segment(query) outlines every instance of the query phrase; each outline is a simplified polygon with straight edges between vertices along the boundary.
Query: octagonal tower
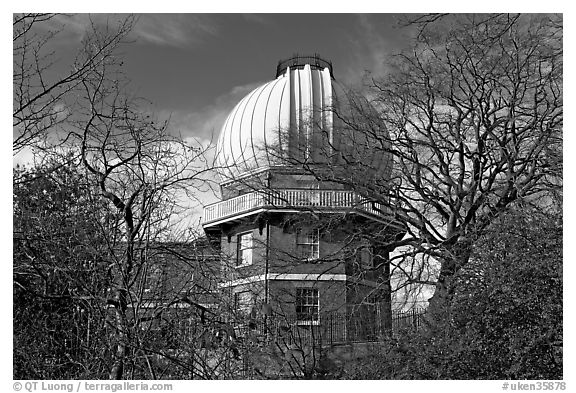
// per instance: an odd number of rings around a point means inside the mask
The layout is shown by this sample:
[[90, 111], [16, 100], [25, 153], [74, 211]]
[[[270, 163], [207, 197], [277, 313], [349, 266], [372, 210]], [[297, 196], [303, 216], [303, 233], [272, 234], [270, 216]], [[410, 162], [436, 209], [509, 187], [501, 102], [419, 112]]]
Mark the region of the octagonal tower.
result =
[[[338, 175], [348, 176], [354, 163], [359, 163], [364, 177], [390, 178], [392, 158], [373, 149], [369, 132], [362, 132], [361, 127], [348, 127], [339, 115], [349, 112], [352, 105], [366, 111], [374, 111], [367, 102], [349, 95], [334, 79], [332, 64], [317, 56], [298, 56], [279, 62], [275, 79], [253, 90], [238, 103], [226, 119], [217, 143], [217, 170], [220, 177], [222, 201], [205, 207], [203, 225], [208, 236], [219, 239], [223, 256], [221, 288], [227, 292], [237, 313], [265, 310], [266, 315], [280, 315], [291, 320], [298, 326], [318, 329], [318, 335], [325, 331], [328, 316], [341, 315], [349, 316], [352, 310], [367, 309], [374, 332], [390, 329], [390, 297], [388, 253], [372, 235], [396, 237], [402, 228], [392, 221], [385, 206], [367, 199], [354, 190], [349, 182], [338, 182]], [[350, 335], [350, 328], [346, 325], [339, 334]], [[377, 132], [387, 132], [383, 126]]]

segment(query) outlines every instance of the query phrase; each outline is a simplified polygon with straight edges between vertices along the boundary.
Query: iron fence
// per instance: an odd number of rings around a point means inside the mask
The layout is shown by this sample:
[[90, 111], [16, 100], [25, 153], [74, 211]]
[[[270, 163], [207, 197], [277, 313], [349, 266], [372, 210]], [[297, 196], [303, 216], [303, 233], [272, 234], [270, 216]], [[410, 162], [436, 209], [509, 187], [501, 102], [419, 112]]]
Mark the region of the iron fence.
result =
[[425, 309], [417, 309], [401, 312], [393, 312], [391, 320], [384, 317], [379, 307], [365, 307], [354, 312], [332, 312], [322, 313], [316, 318], [298, 318], [294, 315], [275, 315], [250, 320], [245, 323], [237, 324], [235, 328], [236, 337], [265, 337], [270, 340], [280, 342], [289, 345], [328, 345], [359, 342], [373, 342], [380, 341], [401, 333], [406, 330], [413, 330], [418, 329], [422, 326]]

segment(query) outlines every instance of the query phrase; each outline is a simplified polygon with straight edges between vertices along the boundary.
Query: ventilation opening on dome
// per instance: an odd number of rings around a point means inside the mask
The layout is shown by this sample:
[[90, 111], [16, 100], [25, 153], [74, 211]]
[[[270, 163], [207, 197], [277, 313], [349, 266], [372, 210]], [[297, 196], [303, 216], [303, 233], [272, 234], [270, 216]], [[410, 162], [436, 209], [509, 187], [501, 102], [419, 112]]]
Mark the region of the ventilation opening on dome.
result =
[[289, 67], [293, 69], [303, 69], [306, 64], [308, 64], [314, 69], [323, 69], [327, 67], [329, 70], [331, 78], [334, 79], [332, 62], [322, 59], [319, 54], [309, 55], [303, 55], [295, 54], [290, 58], [279, 61], [276, 72], [276, 78], [285, 73], [287, 68]]

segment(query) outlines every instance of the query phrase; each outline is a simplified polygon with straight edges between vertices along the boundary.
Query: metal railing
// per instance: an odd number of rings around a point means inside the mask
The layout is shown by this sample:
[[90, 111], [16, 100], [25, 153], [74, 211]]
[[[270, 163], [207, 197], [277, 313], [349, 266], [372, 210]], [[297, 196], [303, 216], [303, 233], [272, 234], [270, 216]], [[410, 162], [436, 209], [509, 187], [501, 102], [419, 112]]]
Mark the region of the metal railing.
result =
[[354, 210], [360, 210], [378, 216], [384, 216], [387, 211], [386, 207], [379, 203], [370, 201], [354, 192], [345, 190], [283, 189], [275, 191], [256, 191], [209, 205], [204, 208], [203, 223], [207, 224], [214, 221], [245, 213], [258, 208], [306, 208], [322, 210], [334, 209], [339, 211]]
[[319, 69], [328, 68], [330, 73], [331, 78], [334, 78], [333, 73], [333, 66], [331, 62], [326, 60], [322, 59], [319, 54], [309, 55], [303, 55], [295, 54], [290, 58], [278, 61], [276, 72], [276, 78], [284, 73], [289, 66], [293, 69], [298, 68], [303, 68], [307, 63], [311, 66]]
[[378, 306], [369, 307], [362, 307], [362, 312], [347, 313], [337, 312], [321, 313], [319, 319], [309, 320], [298, 318], [293, 315], [278, 315], [252, 320], [245, 324], [237, 324], [235, 329], [237, 337], [244, 337], [256, 335], [289, 345], [328, 345], [359, 342], [375, 342], [384, 340], [392, 336], [396, 336], [408, 330], [416, 330], [422, 327], [425, 313], [425, 309], [416, 309], [404, 312], [393, 312], [390, 325], [390, 321], [386, 322]]

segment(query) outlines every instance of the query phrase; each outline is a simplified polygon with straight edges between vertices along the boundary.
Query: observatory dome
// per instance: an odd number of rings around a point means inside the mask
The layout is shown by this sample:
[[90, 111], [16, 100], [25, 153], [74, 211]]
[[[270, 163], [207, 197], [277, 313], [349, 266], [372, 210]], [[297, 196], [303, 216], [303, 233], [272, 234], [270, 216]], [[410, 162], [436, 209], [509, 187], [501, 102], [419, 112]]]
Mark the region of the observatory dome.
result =
[[[389, 175], [391, 167], [391, 156], [378, 151], [368, 135], [374, 135], [374, 124], [370, 124], [371, 132], [360, 132], [357, 127], [346, 127], [337, 114], [350, 112], [351, 99], [342, 86], [334, 80], [331, 63], [316, 56], [296, 56], [287, 60], [279, 62], [275, 79], [260, 86], [245, 96], [234, 108], [225, 121], [217, 142], [217, 159], [218, 171], [223, 183], [271, 167], [307, 164], [345, 165], [356, 159], [361, 159], [367, 168], [372, 168], [381, 175]], [[359, 106], [369, 106], [374, 114], [373, 108], [365, 102]], [[377, 132], [387, 132], [382, 125]]]

